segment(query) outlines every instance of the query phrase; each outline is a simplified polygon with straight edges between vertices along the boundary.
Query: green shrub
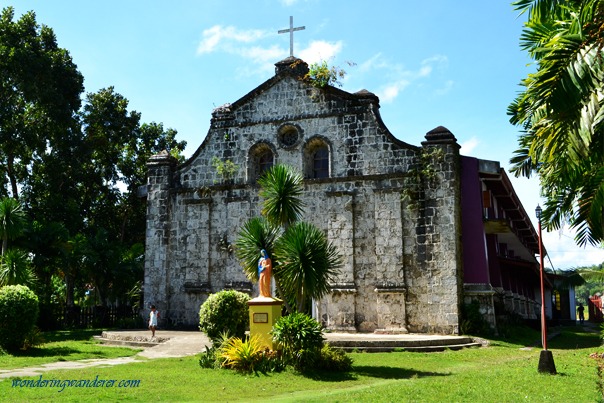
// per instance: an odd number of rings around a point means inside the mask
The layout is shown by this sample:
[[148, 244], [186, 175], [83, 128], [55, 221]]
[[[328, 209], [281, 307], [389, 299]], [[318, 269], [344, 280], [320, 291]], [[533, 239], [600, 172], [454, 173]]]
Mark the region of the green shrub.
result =
[[38, 347], [46, 342], [40, 329], [35, 325], [30, 332], [26, 335], [22, 349], [26, 350], [32, 347]]
[[324, 342], [324, 338], [322, 332], [322, 326], [314, 319], [303, 313], [293, 313], [279, 319], [272, 329], [272, 337], [282, 350], [286, 360], [298, 370], [306, 370], [314, 367], [320, 358], [320, 352]]
[[345, 353], [345, 351], [340, 348], [331, 347], [326, 343], [321, 350], [316, 365], [316, 369], [329, 371], [346, 372], [352, 370], [352, 358]]
[[37, 320], [39, 311], [38, 298], [28, 287], [19, 285], [0, 287], [0, 346], [8, 350], [15, 350], [23, 347], [25, 339], [32, 331]]
[[266, 348], [257, 335], [251, 337], [244, 340], [237, 337], [226, 337], [223, 333], [212, 347], [205, 346], [205, 351], [200, 354], [199, 363], [200, 367], [204, 368], [213, 369], [227, 368], [246, 373], [251, 372], [260, 372], [264, 373], [279, 372], [285, 369], [286, 365], [280, 351], [272, 350]]
[[261, 359], [256, 365], [255, 369], [261, 373], [282, 372], [286, 367], [286, 362], [281, 352], [277, 350], [272, 350], [266, 349], [261, 352]]
[[492, 334], [492, 330], [490, 327], [488, 322], [484, 319], [484, 315], [480, 311], [480, 303], [476, 300], [472, 300], [471, 304], [463, 304], [461, 307], [461, 319], [460, 330], [461, 334], [470, 335], [481, 335], [486, 336]]
[[246, 294], [232, 290], [224, 290], [214, 294], [211, 294], [205, 302], [201, 305], [200, 312], [200, 323], [199, 327], [215, 344], [222, 333], [226, 333], [230, 336], [238, 337], [242, 339], [245, 335], [245, 331], [249, 326], [249, 315], [247, 302], [251, 298]]
[[222, 367], [223, 360], [221, 357], [221, 352], [219, 348], [215, 344], [211, 347], [205, 346], [205, 350], [200, 355], [199, 363], [200, 367], [210, 369], [217, 369]]
[[221, 351], [220, 355], [224, 360], [222, 366], [233, 369], [243, 372], [250, 372], [254, 371], [263, 358], [262, 353], [265, 349], [263, 342], [259, 335], [255, 335], [245, 339], [237, 337], [233, 337], [221, 345]]

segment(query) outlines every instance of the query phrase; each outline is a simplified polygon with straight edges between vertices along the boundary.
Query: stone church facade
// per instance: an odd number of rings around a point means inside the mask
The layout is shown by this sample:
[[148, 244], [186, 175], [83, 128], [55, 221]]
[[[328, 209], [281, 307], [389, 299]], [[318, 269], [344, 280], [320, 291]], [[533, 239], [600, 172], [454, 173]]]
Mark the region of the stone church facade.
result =
[[[394, 138], [380, 117], [378, 96], [366, 91], [349, 93], [333, 87], [317, 88], [303, 78], [309, 68], [303, 61], [290, 57], [276, 64], [276, 74], [237, 101], [213, 110], [209, 132], [202, 144], [188, 161], [179, 166], [166, 152], [153, 156], [148, 163], [147, 201], [148, 205], [144, 291], [145, 303], [158, 305], [164, 320], [174, 326], [196, 326], [200, 306], [210, 294], [229, 287], [257, 296], [257, 287], [246, 278], [233, 252], [233, 245], [242, 224], [260, 213], [257, 179], [264, 169], [277, 163], [291, 165], [303, 173], [305, 212], [303, 219], [321, 228], [337, 247], [344, 263], [328, 295], [316, 303], [314, 315], [328, 329], [343, 331], [459, 334], [460, 306], [464, 301], [461, 211], [461, 159], [457, 140], [446, 128], [439, 127], [427, 133], [421, 145], [411, 145]], [[218, 174], [215, 161], [231, 161], [238, 167], [232, 176]]]

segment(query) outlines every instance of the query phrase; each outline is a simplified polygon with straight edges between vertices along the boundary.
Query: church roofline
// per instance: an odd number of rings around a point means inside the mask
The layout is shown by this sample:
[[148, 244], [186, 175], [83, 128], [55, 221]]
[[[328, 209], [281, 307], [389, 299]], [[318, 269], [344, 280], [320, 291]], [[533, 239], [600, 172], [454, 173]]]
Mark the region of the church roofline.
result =
[[[308, 64], [301, 59], [294, 56], [290, 56], [275, 63], [275, 75], [253, 89], [234, 102], [225, 104], [216, 108], [212, 112], [212, 116], [208, 132], [200, 145], [190, 158], [178, 166], [178, 169], [188, 166], [199, 154], [209, 139], [208, 135], [213, 129], [213, 124], [217, 121], [225, 121], [233, 119], [233, 111], [237, 109], [256, 96], [269, 89], [280, 81], [289, 77], [301, 80], [308, 71]], [[334, 96], [363, 103], [374, 105], [371, 109], [376, 119], [378, 125], [395, 145], [400, 147], [416, 150], [422, 148], [400, 140], [392, 134], [383, 121], [379, 112], [380, 104], [378, 96], [371, 92], [365, 89], [352, 93], [328, 85], [319, 89]]]

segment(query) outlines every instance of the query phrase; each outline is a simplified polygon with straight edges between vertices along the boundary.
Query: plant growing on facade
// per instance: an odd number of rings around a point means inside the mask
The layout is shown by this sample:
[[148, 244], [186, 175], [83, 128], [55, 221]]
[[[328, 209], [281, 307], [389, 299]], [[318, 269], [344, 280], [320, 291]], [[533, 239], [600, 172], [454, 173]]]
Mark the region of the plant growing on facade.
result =
[[334, 66], [329, 67], [326, 61], [323, 61], [319, 63], [314, 63], [309, 66], [309, 71], [303, 78], [316, 87], [321, 88], [329, 85], [341, 87], [343, 85], [339, 80], [344, 78], [346, 73], [344, 70]]
[[212, 159], [212, 167], [216, 170], [217, 174], [221, 177], [224, 182], [227, 182], [233, 180], [239, 168], [240, 167], [230, 160], [222, 160], [215, 156]]
[[405, 188], [401, 195], [402, 199], [406, 201], [411, 209], [418, 209], [419, 203], [424, 186], [434, 187], [438, 178], [437, 173], [434, 167], [438, 161], [442, 161], [444, 157], [444, 153], [442, 149], [438, 148], [431, 148], [429, 149], [421, 148], [417, 155], [417, 162], [410, 170], [408, 175], [405, 179]]

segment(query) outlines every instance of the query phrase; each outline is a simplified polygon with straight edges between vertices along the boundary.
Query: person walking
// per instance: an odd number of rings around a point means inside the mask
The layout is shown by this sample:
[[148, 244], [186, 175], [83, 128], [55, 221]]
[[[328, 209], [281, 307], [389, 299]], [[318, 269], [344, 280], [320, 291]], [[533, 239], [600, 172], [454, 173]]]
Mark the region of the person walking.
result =
[[580, 303], [577, 309], [578, 311], [579, 318], [580, 324], [583, 324], [584, 322], [584, 309], [585, 309], [582, 303]]
[[149, 328], [152, 332], [152, 338], [156, 337], [155, 336], [155, 332], [157, 328], [158, 324], [158, 320], [160, 316], [160, 312], [156, 309], [155, 305], [151, 305], [151, 311], [149, 317]]

